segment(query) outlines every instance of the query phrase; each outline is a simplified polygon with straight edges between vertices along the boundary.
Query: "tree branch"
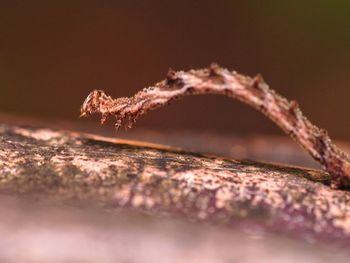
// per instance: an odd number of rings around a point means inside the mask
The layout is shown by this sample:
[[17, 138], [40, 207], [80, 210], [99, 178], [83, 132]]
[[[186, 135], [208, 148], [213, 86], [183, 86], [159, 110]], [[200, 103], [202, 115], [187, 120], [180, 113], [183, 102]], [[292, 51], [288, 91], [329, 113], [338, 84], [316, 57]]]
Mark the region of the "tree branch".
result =
[[158, 83], [154, 86], [147, 88], [141, 91], [134, 96], [129, 98], [120, 98], [115, 100], [108, 96], [102, 91], [93, 91], [87, 98], [81, 108], [81, 115], [84, 116], [94, 113], [102, 113], [101, 123], [106, 120], [108, 116], [114, 115], [116, 118], [116, 127], [119, 128], [124, 122], [129, 129], [137, 118], [151, 110], [167, 105], [172, 101], [188, 95], [201, 94], [219, 94], [234, 98], [251, 106], [261, 112], [274, 122], [286, 133], [290, 136], [298, 143], [316, 160], [321, 163], [325, 170], [329, 172], [332, 178], [332, 188], [341, 188], [350, 186], [350, 164], [349, 157], [332, 143], [326, 131], [315, 126], [303, 115], [296, 101], [290, 102], [273, 91], [268, 86], [260, 75], [253, 78], [236, 73], [220, 67], [216, 64], [212, 64], [209, 69], [191, 70], [187, 72], [181, 71], [176, 72], [171, 70], [168, 73], [166, 79]]
[[[191, 153], [170, 148], [80, 133], [57, 130], [29, 128], [0, 124], [0, 194], [5, 193], [28, 200], [28, 195], [36, 207], [41, 203], [52, 205], [64, 204], [75, 207], [101, 207], [110, 211], [126, 211], [130, 210], [156, 216], [166, 215], [170, 217], [210, 223], [214, 222], [235, 229], [244, 226], [248, 229], [256, 226], [270, 232], [280, 232], [300, 239], [311, 238], [317, 240], [337, 241], [348, 245], [350, 240], [350, 192], [334, 190], [325, 185], [329, 183], [329, 174], [315, 170], [246, 161], [238, 161], [225, 158]], [[0, 223], [0, 230], [7, 228], [3, 219]]]

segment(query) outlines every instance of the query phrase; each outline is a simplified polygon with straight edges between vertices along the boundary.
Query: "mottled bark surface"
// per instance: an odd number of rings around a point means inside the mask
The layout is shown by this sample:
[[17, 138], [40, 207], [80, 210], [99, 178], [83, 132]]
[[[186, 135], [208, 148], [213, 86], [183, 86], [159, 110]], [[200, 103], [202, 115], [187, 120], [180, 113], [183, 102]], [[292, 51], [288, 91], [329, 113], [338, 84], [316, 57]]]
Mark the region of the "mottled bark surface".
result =
[[[153, 220], [161, 216], [165, 218], [172, 217], [197, 222], [199, 228], [206, 229], [201, 222], [219, 225], [234, 236], [246, 229], [259, 229], [258, 233], [273, 233], [302, 242], [315, 241], [329, 248], [333, 244], [349, 247], [350, 235], [350, 192], [332, 189], [328, 186], [330, 181], [329, 175], [321, 171], [315, 170], [230, 159], [181, 151], [171, 148], [78, 133], [12, 126], [3, 124], [0, 128], [0, 188], [2, 193], [22, 199], [27, 197], [39, 204], [48, 205], [51, 211], [54, 204], [80, 208], [86, 207], [108, 212], [109, 220], [123, 211], [130, 211], [150, 215]], [[33, 219], [32, 212], [18, 211], [10, 205], [11, 209], [7, 213], [6, 205], [1, 215], [15, 214], [16, 220], [1, 220], [0, 229], [6, 229], [21, 224], [27, 217]], [[48, 224], [61, 225], [52, 219], [48, 211]], [[239, 240], [231, 236], [233, 244], [239, 244]], [[25, 235], [17, 234], [15, 238], [22, 240]], [[186, 225], [183, 230], [185, 234], [190, 227]], [[114, 226], [111, 231], [117, 231], [119, 226]], [[5, 252], [0, 250], [0, 256], [5, 256]], [[177, 232], [181, 235], [181, 228], [177, 228]], [[32, 229], [28, 226], [29, 234]]]

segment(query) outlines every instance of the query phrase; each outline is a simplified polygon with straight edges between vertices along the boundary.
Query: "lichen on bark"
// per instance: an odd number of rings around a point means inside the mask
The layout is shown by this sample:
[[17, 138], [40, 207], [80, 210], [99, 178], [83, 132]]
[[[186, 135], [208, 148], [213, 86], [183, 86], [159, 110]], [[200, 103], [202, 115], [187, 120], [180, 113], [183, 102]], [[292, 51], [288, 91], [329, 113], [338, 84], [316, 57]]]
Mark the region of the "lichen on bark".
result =
[[307, 235], [335, 240], [350, 240], [350, 209], [348, 205], [350, 198], [350, 193], [329, 188], [330, 176], [322, 171], [247, 161], [239, 161], [221, 157], [210, 156], [178, 150], [167, 147], [156, 147], [151, 145], [136, 143], [131, 144], [127, 141], [86, 134], [0, 125], [0, 192], [9, 192], [22, 195], [30, 194], [35, 196], [36, 200], [70, 203], [80, 201], [110, 209], [129, 209], [154, 215], [165, 215], [207, 222], [213, 222], [228, 225], [252, 222], [265, 228], [299, 236]]

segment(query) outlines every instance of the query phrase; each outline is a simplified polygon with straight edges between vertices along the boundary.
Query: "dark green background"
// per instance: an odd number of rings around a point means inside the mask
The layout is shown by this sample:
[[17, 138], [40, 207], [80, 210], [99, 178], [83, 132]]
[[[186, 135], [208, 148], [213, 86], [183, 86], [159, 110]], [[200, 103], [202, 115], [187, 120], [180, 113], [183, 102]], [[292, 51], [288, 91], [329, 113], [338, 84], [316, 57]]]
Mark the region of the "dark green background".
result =
[[[0, 112], [44, 118], [76, 120], [80, 105], [91, 89], [102, 89], [114, 96], [128, 96], [140, 89], [161, 80], [169, 68], [182, 69], [205, 67], [214, 61], [226, 67], [248, 74], [262, 73], [270, 86], [290, 99], [296, 99], [307, 116], [316, 124], [329, 130], [332, 137], [350, 139], [350, 1], [344, 1], [90, 1], [2, 1], [0, 3]], [[189, 98], [152, 113], [140, 120], [136, 127], [150, 127], [162, 129], [195, 129], [245, 133], [279, 133], [278, 129], [260, 114], [238, 102], [220, 96], [203, 96]]]

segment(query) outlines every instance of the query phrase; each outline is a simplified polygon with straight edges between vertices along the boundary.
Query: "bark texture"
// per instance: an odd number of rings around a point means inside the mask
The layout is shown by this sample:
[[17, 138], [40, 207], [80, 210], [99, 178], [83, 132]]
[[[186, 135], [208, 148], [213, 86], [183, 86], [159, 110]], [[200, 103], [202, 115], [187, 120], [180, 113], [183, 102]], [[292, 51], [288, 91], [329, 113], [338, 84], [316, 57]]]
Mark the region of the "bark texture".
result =
[[70, 204], [82, 202], [92, 207], [96, 206], [111, 210], [130, 210], [155, 215], [164, 215], [226, 225], [255, 225], [273, 231], [282, 232], [291, 236], [321, 240], [332, 240], [346, 244], [350, 239], [350, 210], [349, 206], [350, 192], [331, 189], [329, 175], [321, 171], [262, 163], [232, 160], [225, 158], [181, 151], [173, 148], [79, 133], [10, 126], [2, 124], [0, 128], [0, 192], [24, 195], [32, 195], [37, 201]]

